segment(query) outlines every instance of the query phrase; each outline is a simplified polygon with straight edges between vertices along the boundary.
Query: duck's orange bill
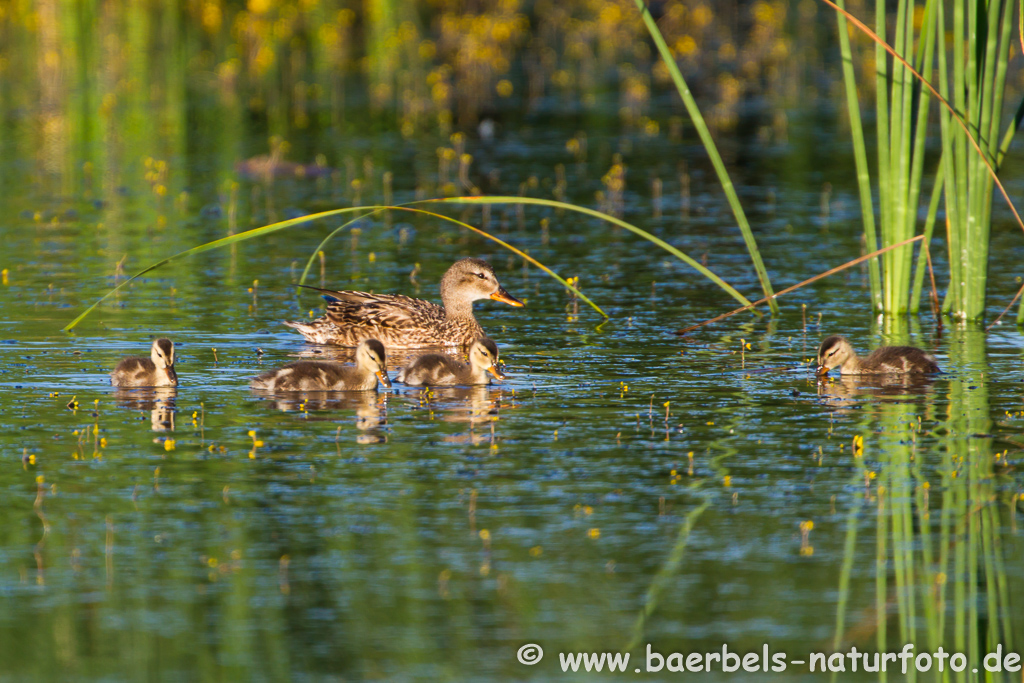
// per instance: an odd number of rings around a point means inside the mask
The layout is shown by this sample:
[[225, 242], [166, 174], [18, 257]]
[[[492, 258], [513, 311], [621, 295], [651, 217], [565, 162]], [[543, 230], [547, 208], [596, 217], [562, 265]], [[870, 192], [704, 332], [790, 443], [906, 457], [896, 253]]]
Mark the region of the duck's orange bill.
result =
[[496, 379], [501, 380], [505, 379], [505, 376], [499, 368], [495, 365], [492, 365], [487, 369]]
[[380, 381], [385, 387], [389, 388], [392, 386], [392, 382], [386, 373], [381, 371], [377, 371], [376, 374]]
[[511, 296], [503, 287], [499, 287], [499, 289], [490, 296], [491, 299], [505, 303], [515, 307], [522, 307], [525, 305], [521, 301]]
[[829, 371], [829, 369], [823, 366], [818, 366], [816, 370], [816, 374], [819, 378], [820, 377], [827, 375]]

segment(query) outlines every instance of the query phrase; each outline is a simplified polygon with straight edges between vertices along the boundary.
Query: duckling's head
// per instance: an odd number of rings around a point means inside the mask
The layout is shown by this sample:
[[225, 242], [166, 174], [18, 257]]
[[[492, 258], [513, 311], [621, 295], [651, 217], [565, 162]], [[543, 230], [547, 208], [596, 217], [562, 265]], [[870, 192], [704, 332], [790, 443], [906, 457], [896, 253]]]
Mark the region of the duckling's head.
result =
[[482, 337], [474, 342], [470, 347], [469, 356], [470, 363], [475, 367], [483, 369], [492, 374], [496, 379], [501, 380], [506, 378], [497, 364], [498, 362], [499, 353], [498, 349], [494, 341], [486, 337]]
[[177, 385], [177, 377], [174, 369], [175, 355], [174, 345], [172, 341], [166, 338], [159, 338], [153, 341], [151, 349], [151, 359], [157, 369], [165, 370], [173, 385]]
[[385, 387], [391, 388], [392, 384], [387, 372], [385, 347], [381, 342], [375, 339], [367, 339], [360, 342], [356, 349], [355, 360], [358, 367], [371, 370]]
[[441, 295], [447, 309], [452, 305], [467, 304], [471, 305], [473, 301], [487, 298], [503, 302], [516, 307], [523, 307], [523, 303], [509, 294], [499, 283], [492, 267], [485, 260], [474, 258], [465, 258], [454, 263], [443, 276], [441, 283]]
[[825, 339], [819, 348], [817, 374], [823, 375], [833, 368], [841, 366], [851, 357], [855, 355], [855, 352], [847, 339], [838, 335], [834, 335]]

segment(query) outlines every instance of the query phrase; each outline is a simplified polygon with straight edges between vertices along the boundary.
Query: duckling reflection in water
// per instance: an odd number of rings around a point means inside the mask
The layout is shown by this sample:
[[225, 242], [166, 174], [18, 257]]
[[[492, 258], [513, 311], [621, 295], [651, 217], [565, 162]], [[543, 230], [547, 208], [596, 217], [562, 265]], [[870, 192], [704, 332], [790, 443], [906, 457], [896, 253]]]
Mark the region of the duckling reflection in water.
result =
[[179, 383], [174, 368], [175, 353], [173, 341], [165, 338], [158, 338], [152, 344], [150, 358], [134, 357], [129, 357], [122, 359], [110, 374], [112, 387], [175, 387]]
[[496, 344], [490, 338], [482, 337], [473, 342], [469, 351], [469, 364], [463, 364], [447, 355], [439, 354], [429, 354], [418, 357], [407, 366], [399, 370], [397, 380], [411, 386], [466, 385], [488, 384], [490, 380], [487, 375], [489, 373], [499, 380], [506, 378], [497, 365], [499, 354]]
[[176, 400], [176, 389], [171, 387], [161, 387], [157, 388], [119, 388], [115, 390], [114, 397], [118, 405], [129, 410], [150, 411], [151, 425], [152, 432], [174, 431], [175, 427]]
[[386, 367], [386, 351], [381, 343], [373, 338], [361, 341], [356, 349], [354, 366], [346, 366], [332, 361], [297, 361], [253, 378], [250, 385], [253, 389], [276, 392], [313, 391], [359, 391], [376, 390], [378, 381], [389, 389], [391, 384]]
[[502, 392], [500, 388], [482, 385], [476, 385], [469, 387], [445, 387], [432, 390], [432, 399], [436, 402], [454, 401], [451, 405], [444, 407], [440, 418], [446, 422], [467, 424], [469, 428], [468, 432], [444, 435], [443, 439], [444, 443], [477, 445], [483, 443], [495, 443], [497, 437], [495, 431], [496, 424], [499, 420]]
[[304, 420], [327, 422], [337, 421], [337, 415], [314, 415], [318, 412], [355, 412], [355, 425], [359, 432], [355, 439], [359, 443], [383, 443], [387, 441], [386, 431], [380, 429], [387, 426], [387, 410], [389, 393], [359, 391], [346, 393], [330, 392], [282, 392], [269, 397], [269, 403], [275, 408], [283, 412], [301, 412]]
[[864, 359], [859, 358], [847, 339], [841, 336], [835, 335], [825, 339], [819, 348], [817, 374], [821, 376], [826, 374], [833, 368], [839, 367], [842, 375], [888, 375], [929, 374], [941, 372], [934, 357], [918, 348], [907, 346], [881, 347], [877, 349]]
[[928, 394], [935, 381], [933, 375], [918, 374], [890, 375], [843, 375], [833, 381], [825, 375], [818, 376], [817, 394], [844, 409], [853, 407], [867, 398], [874, 398], [884, 402], [900, 402]]

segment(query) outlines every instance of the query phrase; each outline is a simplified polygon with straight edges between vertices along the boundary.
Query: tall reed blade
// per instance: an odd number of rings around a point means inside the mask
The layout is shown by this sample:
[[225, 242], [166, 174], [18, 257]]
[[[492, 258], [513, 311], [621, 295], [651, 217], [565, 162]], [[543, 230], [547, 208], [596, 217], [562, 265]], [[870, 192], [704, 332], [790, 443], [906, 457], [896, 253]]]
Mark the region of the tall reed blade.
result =
[[778, 305], [773, 296], [774, 292], [750, 226], [727, 170], [696, 102], [677, 65], [674, 57], [643, 0], [635, 0], [645, 24], [665, 64], [691, 118], [705, 149], [709, 156], [740, 229], [756, 271], [766, 299], [773, 314], [778, 313]]

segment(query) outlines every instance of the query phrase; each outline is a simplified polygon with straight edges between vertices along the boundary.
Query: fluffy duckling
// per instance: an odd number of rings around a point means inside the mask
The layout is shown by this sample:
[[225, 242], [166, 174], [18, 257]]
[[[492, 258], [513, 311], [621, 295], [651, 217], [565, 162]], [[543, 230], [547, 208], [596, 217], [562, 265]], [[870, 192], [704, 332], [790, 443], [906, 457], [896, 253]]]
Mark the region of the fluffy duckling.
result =
[[368, 339], [360, 342], [356, 349], [354, 367], [328, 361], [297, 361], [253, 378], [250, 386], [254, 389], [279, 392], [300, 391], [357, 391], [376, 390], [378, 382], [389, 388], [391, 384], [386, 367], [386, 350], [379, 340]]
[[839, 367], [842, 375], [875, 374], [923, 374], [941, 372], [934, 357], [918, 348], [906, 346], [880, 347], [864, 359], [860, 359], [847, 339], [841, 336], [833, 335], [824, 340], [819, 348], [817, 375], [823, 375], [833, 368]]
[[489, 384], [488, 371], [499, 380], [506, 378], [497, 365], [499, 352], [494, 340], [484, 337], [473, 342], [469, 351], [469, 364], [464, 364], [447, 355], [441, 354], [429, 354], [418, 357], [407, 366], [399, 370], [397, 381], [413, 386]]
[[152, 342], [150, 358], [134, 357], [129, 357], [122, 359], [110, 374], [112, 387], [175, 387], [179, 383], [174, 368], [174, 344], [170, 339], [160, 338]]
[[441, 295], [443, 306], [398, 294], [376, 294], [358, 291], [335, 291], [306, 287], [321, 292], [328, 303], [325, 315], [311, 322], [285, 321], [284, 324], [297, 330], [311, 343], [355, 346], [359, 341], [369, 338], [380, 339], [388, 348], [397, 349], [448, 346], [466, 346], [485, 334], [473, 314], [473, 302], [482, 299], [491, 299], [521, 308], [523, 303], [509, 294], [500, 284], [492, 267], [485, 261], [475, 258], [464, 258], [453, 264], [441, 279]]

